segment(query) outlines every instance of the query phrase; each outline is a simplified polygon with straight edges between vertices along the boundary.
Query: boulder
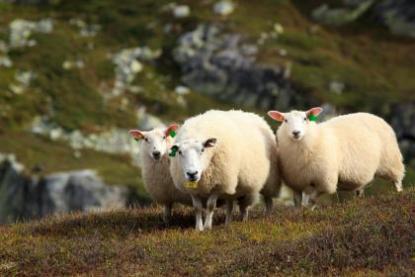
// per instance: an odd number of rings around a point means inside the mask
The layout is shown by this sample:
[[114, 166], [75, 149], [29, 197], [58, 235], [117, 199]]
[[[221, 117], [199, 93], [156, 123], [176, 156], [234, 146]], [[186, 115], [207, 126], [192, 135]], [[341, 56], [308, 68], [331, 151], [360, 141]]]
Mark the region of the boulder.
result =
[[213, 8], [214, 13], [219, 14], [217, 15], [225, 16], [229, 15], [234, 12], [235, 6], [231, 1], [224, 0], [216, 3]]
[[189, 6], [185, 5], [178, 5], [174, 7], [172, 12], [175, 18], [185, 18], [189, 16], [190, 14], [190, 10]]
[[377, 1], [371, 0], [343, 0], [343, 6], [335, 8], [331, 8], [326, 4], [321, 5], [312, 11], [312, 17], [317, 21], [324, 24], [338, 26], [347, 24], [357, 20], [358, 19], [363, 16], [367, 16], [370, 20], [374, 20], [379, 23], [385, 26], [394, 34], [415, 38], [415, 2], [411, 0], [381, 0]]
[[219, 27], [211, 24], [202, 24], [192, 31], [184, 34], [178, 39], [178, 44], [173, 53], [174, 58], [181, 68], [182, 74], [182, 82], [193, 91], [198, 92], [240, 105], [269, 109], [273, 108], [286, 109], [291, 105], [303, 106], [313, 101], [311, 96], [306, 96], [294, 89], [289, 79], [289, 75], [283, 67], [278, 65], [264, 65], [256, 62], [257, 46], [246, 43], [240, 35], [223, 33]]
[[411, 0], [383, 0], [375, 7], [374, 11], [375, 15], [382, 23], [388, 27], [391, 32], [398, 35], [402, 35], [411, 37], [415, 38], [415, 1]]
[[86, 212], [100, 210], [106, 210], [127, 207], [128, 191], [125, 187], [111, 186], [104, 183], [93, 170], [85, 170], [57, 173], [41, 177], [25, 173], [24, 167], [15, 160], [13, 156], [0, 155], [0, 223], [9, 223], [18, 220], [23, 220], [43, 217], [49, 215], [59, 213], [77, 211], [82, 211]]
[[349, 4], [352, 7], [338, 8], [330, 8], [326, 3], [313, 10], [312, 15], [313, 18], [321, 23], [336, 26], [340, 26], [354, 21], [366, 12], [374, 4], [374, 0], [362, 0], [360, 1], [354, 1], [359, 3], [353, 3], [353, 5]]
[[407, 103], [402, 103], [392, 106], [391, 112], [389, 120], [392, 126], [396, 133], [406, 162], [414, 166], [415, 166], [415, 102], [409, 102]]

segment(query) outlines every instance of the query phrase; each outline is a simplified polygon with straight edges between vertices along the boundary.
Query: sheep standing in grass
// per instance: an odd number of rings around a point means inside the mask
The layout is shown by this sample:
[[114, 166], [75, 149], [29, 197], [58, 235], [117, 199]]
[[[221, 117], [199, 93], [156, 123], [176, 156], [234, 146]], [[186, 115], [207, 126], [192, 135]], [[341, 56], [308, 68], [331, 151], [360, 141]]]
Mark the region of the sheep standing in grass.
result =
[[[268, 178], [263, 188], [260, 193], [263, 197], [266, 208], [267, 213], [270, 213], [272, 210], [273, 202], [273, 198], [277, 197], [280, 191], [281, 185], [278, 162], [278, 150], [274, 135], [272, 130], [263, 118], [255, 114], [239, 111], [230, 111], [229, 116], [234, 118], [235, 122], [242, 121], [246, 124], [251, 124], [252, 126], [246, 134], [246, 135], [251, 136], [251, 131], [255, 133], [257, 137], [262, 136], [262, 142], [257, 141], [257, 143], [264, 143], [261, 147], [265, 147], [265, 151], [267, 158], [271, 165]], [[245, 132], [246, 129], [242, 130]]]
[[175, 123], [165, 128], [156, 128], [150, 131], [130, 130], [129, 132], [140, 144], [140, 156], [142, 176], [146, 190], [154, 201], [163, 205], [164, 209], [163, 219], [167, 224], [170, 219], [172, 211], [172, 205], [176, 202], [184, 204], [191, 205], [191, 201], [190, 196], [179, 191], [175, 186], [170, 175], [169, 164], [168, 151], [174, 140], [172, 137], [178, 127]]
[[[196, 214], [196, 229], [201, 231], [205, 228], [211, 229], [214, 209], [218, 198], [227, 200], [226, 222], [230, 222], [234, 199], [238, 201], [243, 219], [247, 220], [249, 207], [253, 205], [261, 191], [267, 195], [268, 207], [270, 206], [269, 198], [278, 193], [279, 187], [279, 178], [276, 154], [276, 147], [274, 137], [270, 128], [261, 117], [239, 111], [219, 111], [213, 110], [186, 120], [177, 135], [176, 143], [172, 148], [173, 159], [171, 163], [171, 175], [177, 188], [191, 195]], [[205, 223], [203, 225], [203, 199], [207, 199]]]
[[404, 167], [396, 136], [392, 128], [382, 119], [374, 115], [366, 113], [358, 113], [335, 117], [323, 123], [317, 124], [314, 121], [321, 112], [323, 108], [313, 108], [307, 111], [292, 111], [288, 113], [283, 113], [276, 111], [271, 111], [267, 114], [275, 120], [282, 123], [277, 132], [277, 139], [279, 146], [281, 172], [284, 182], [296, 192], [296, 205], [300, 205], [303, 191], [313, 202], [320, 194], [325, 193], [333, 194], [338, 190], [355, 191], [362, 194], [364, 188], [377, 176], [393, 181], [397, 191], [402, 191], [402, 180], [404, 176]]

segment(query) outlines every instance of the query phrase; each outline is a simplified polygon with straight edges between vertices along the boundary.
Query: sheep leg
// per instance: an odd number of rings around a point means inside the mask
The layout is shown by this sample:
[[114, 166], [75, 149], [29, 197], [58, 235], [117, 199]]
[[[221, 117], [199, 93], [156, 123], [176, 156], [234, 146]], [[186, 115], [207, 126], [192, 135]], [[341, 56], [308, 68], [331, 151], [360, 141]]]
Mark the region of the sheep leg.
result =
[[272, 197], [264, 197], [265, 206], [266, 210], [266, 214], [268, 215], [271, 214], [273, 206], [273, 201]]
[[250, 195], [246, 195], [238, 200], [240, 211], [242, 221], [245, 222], [248, 220], [248, 214], [250, 206], [252, 206], [256, 202], [258, 195], [256, 194], [248, 194]]
[[163, 221], [165, 224], [169, 224], [171, 218], [172, 212], [172, 203], [167, 203], [169, 204], [165, 204], [164, 207], [163, 217]]
[[302, 195], [302, 199], [301, 204], [303, 207], [307, 207], [309, 205], [310, 201], [310, 196], [303, 192]]
[[216, 205], [218, 197], [218, 195], [217, 194], [213, 194], [208, 198], [207, 202], [207, 206], [206, 215], [205, 221], [204, 228], [208, 229], [212, 229], [212, 225], [214, 210], [216, 209]]
[[248, 211], [248, 206], [240, 206], [241, 221], [242, 220], [244, 222], [246, 222], [248, 219], [249, 212]]
[[317, 201], [318, 197], [322, 195], [323, 193], [316, 190], [314, 190], [308, 195], [309, 199], [309, 203], [311, 204], [311, 210], [315, 210], [317, 206]]
[[203, 224], [203, 205], [201, 200], [199, 197], [192, 195], [191, 195], [193, 206], [195, 210], [196, 225], [195, 226], [196, 230], [201, 231], [205, 230], [204, 229]]
[[356, 196], [362, 198], [360, 197], [364, 197], [364, 189], [362, 188], [355, 191]]
[[402, 179], [395, 181], [394, 184], [397, 191], [398, 192], [402, 192], [403, 188], [402, 187]]
[[300, 192], [295, 191], [294, 194], [294, 203], [295, 207], [301, 207], [302, 203], [303, 194], [304, 193]]
[[233, 204], [234, 206], [233, 200], [227, 200], [226, 203], [226, 214], [225, 225], [228, 225], [232, 220]]

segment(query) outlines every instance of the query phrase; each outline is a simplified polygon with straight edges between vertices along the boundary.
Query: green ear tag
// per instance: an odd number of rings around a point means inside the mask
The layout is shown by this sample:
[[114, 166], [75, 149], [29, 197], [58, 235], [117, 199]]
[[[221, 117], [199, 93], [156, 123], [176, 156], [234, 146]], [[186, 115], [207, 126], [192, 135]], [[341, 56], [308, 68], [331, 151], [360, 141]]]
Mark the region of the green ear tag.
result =
[[170, 152], [169, 155], [171, 157], [175, 157], [176, 155], [176, 153], [178, 149], [177, 147], [172, 147]]
[[312, 121], [316, 122], [317, 120], [317, 116], [316, 116], [312, 114], [309, 115], [309, 120]]
[[169, 134], [173, 139], [176, 135], [176, 132], [173, 130], [171, 130]]

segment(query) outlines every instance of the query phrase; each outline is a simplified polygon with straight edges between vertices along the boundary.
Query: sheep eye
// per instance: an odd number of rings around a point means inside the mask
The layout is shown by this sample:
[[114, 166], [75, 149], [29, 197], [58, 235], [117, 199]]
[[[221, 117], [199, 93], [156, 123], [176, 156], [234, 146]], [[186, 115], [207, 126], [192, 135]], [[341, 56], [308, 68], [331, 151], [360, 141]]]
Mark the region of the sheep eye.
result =
[[307, 121], [307, 119], [308, 118], [304, 117], [304, 121]]
[[179, 155], [182, 155], [182, 151], [179, 151]]
[[166, 136], [163, 136], [163, 139], [166, 139]]
[[289, 121], [286, 119], [284, 119], [284, 122], [287, 123]]
[[202, 154], [203, 153], [205, 149], [203, 147], [201, 150]]
[[145, 142], [149, 142], [148, 138], [146, 137], [144, 138]]

